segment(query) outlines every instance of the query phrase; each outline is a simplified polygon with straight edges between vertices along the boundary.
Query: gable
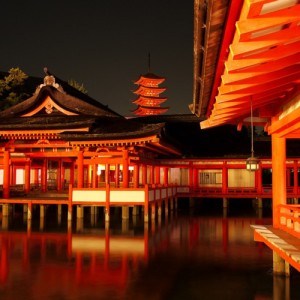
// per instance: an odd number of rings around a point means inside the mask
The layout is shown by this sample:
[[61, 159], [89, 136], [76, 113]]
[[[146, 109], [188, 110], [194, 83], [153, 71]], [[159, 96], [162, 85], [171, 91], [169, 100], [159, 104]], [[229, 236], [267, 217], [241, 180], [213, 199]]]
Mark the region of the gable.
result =
[[49, 95], [45, 97], [45, 98], [39, 105], [30, 111], [21, 115], [21, 117], [29, 117], [38, 114], [43, 114], [45, 113], [49, 115], [50, 114], [55, 113], [55, 114], [59, 113], [70, 116], [71, 115], [79, 115], [66, 109], [57, 104]]

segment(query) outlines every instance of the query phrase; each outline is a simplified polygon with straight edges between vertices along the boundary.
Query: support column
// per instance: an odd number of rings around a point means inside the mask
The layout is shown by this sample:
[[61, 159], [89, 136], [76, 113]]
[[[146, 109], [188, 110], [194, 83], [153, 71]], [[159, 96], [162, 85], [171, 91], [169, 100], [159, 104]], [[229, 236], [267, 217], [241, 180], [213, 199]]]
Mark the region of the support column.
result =
[[41, 204], [40, 207], [40, 218], [44, 218], [45, 216], [45, 205]]
[[168, 186], [169, 182], [168, 177], [168, 167], [164, 167], [163, 169], [164, 181], [164, 185], [167, 186]]
[[41, 176], [41, 182], [42, 188], [42, 192], [46, 192], [47, 190], [47, 174], [48, 160], [46, 157], [43, 161]]
[[110, 182], [110, 166], [109, 164], [105, 164], [105, 187], [108, 183], [109, 186]]
[[129, 151], [125, 150], [123, 152], [123, 188], [128, 188], [129, 186], [129, 177], [128, 162], [129, 158], [128, 156], [128, 152]]
[[92, 186], [93, 188], [97, 188], [98, 186], [98, 181], [97, 168], [97, 164], [93, 164], [92, 169]]
[[138, 188], [139, 186], [139, 166], [137, 163], [135, 166], [134, 164], [134, 168], [133, 173], [134, 171], [133, 178], [133, 184], [134, 188]]
[[290, 276], [290, 267], [288, 263], [282, 258], [281, 258], [279, 254], [277, 254], [274, 250], [273, 252], [273, 271], [274, 275], [281, 275]]
[[84, 210], [83, 206], [79, 205], [77, 205], [77, 219], [83, 218], [84, 214]]
[[124, 220], [128, 220], [129, 218], [129, 207], [127, 206], [122, 206], [122, 219]]
[[228, 208], [228, 198], [225, 198], [224, 196], [223, 201], [223, 208]]
[[273, 226], [278, 229], [280, 222], [279, 211], [278, 206], [281, 204], [286, 204], [286, 147], [285, 138], [281, 138], [274, 134], [272, 134], [272, 186], [273, 220]]
[[115, 186], [116, 188], [119, 187], [120, 177], [120, 166], [121, 165], [117, 164], [115, 166]]
[[6, 199], [10, 197], [10, 154], [8, 151], [4, 151], [3, 156], [4, 154], [3, 161], [3, 165], [4, 163], [3, 169], [4, 167], [3, 182], [3, 198]]
[[263, 203], [262, 198], [257, 198], [257, 205], [258, 209], [262, 209], [263, 207]]
[[30, 162], [26, 162], [25, 165], [25, 192], [27, 195], [30, 191]]
[[227, 193], [228, 189], [228, 175], [227, 162], [225, 161], [223, 162], [222, 173], [222, 193], [225, 194]]
[[77, 187], [79, 188], [83, 188], [84, 186], [84, 173], [83, 156], [83, 152], [81, 151], [78, 152], [77, 165]]

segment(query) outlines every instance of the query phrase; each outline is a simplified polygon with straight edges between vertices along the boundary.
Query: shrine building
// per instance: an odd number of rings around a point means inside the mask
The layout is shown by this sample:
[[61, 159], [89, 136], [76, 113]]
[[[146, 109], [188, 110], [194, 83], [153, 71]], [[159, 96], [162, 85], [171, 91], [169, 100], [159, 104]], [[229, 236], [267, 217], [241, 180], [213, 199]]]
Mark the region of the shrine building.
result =
[[[213, 1], [195, 0], [194, 29], [194, 87], [193, 102], [190, 106], [191, 112], [203, 119], [199, 124], [203, 130], [218, 126], [222, 126], [230, 124], [236, 126], [236, 130], [240, 130], [245, 126], [262, 126], [271, 138], [272, 198], [273, 224], [269, 227], [255, 226], [255, 238], [265, 243], [274, 251], [274, 273], [289, 273], [287, 263], [292, 265], [300, 271], [300, 252], [299, 245], [300, 232], [299, 205], [288, 203], [288, 161], [287, 156], [289, 141], [300, 139], [300, 70], [299, 66], [300, 60], [300, 3], [296, 0], [255, 0]], [[249, 171], [256, 171], [260, 169], [259, 162], [255, 157], [255, 148], [252, 143]], [[298, 173], [300, 169], [296, 168], [293, 172]], [[293, 178], [298, 181], [298, 175]], [[294, 161], [297, 165], [298, 158]]]

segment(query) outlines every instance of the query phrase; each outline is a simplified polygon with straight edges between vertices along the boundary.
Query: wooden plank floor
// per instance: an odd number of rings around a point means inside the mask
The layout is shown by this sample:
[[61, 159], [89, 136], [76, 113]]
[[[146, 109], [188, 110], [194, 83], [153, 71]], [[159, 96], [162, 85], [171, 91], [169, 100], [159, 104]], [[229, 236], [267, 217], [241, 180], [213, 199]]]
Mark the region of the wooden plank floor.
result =
[[263, 242], [272, 250], [279, 254], [283, 259], [300, 272], [300, 239], [295, 237], [292, 235], [282, 230], [275, 228], [270, 225], [250, 225], [254, 230], [254, 240], [259, 242]]

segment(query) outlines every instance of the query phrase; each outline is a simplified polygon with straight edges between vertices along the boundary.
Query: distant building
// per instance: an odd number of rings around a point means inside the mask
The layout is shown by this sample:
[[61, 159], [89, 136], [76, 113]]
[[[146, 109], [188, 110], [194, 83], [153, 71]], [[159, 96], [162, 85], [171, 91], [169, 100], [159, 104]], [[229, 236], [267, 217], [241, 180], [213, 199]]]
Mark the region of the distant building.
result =
[[163, 87], [159, 87], [160, 84], [165, 81], [165, 77], [160, 77], [152, 73], [148, 73], [140, 76], [134, 83], [138, 85], [138, 88], [133, 92], [138, 95], [138, 98], [131, 102], [139, 106], [132, 112], [136, 115], [140, 116], [157, 115], [162, 114], [168, 111], [169, 107], [161, 107], [160, 105], [168, 99], [165, 97], [160, 97], [160, 94], [164, 92], [167, 89]]

